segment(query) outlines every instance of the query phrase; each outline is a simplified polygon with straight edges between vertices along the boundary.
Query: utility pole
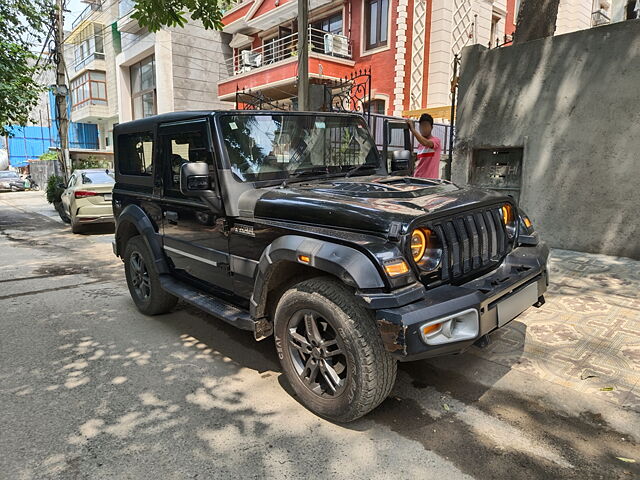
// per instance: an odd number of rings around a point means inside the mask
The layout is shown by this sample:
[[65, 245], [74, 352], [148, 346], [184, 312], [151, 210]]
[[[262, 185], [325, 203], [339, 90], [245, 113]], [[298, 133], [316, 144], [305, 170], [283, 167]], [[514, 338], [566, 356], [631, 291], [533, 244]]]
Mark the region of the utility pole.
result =
[[308, 0], [298, 0], [298, 111], [309, 111], [309, 68], [308, 57], [309, 49], [308, 47], [309, 39], [308, 16], [309, 18], [308, 5]]
[[53, 57], [56, 67], [56, 83], [53, 90], [56, 108], [55, 113], [60, 141], [59, 159], [63, 169], [65, 180], [69, 179], [71, 167], [69, 154], [68, 137], [69, 124], [67, 104], [68, 89], [66, 79], [66, 68], [64, 54], [64, 9], [63, 0], [56, 0], [56, 10], [54, 14], [55, 50]]
[[454, 54], [453, 75], [451, 85], [451, 91], [452, 99], [450, 115], [449, 142], [449, 153], [445, 164], [444, 179], [451, 181], [453, 154], [455, 127], [456, 99], [458, 76], [459, 54]]

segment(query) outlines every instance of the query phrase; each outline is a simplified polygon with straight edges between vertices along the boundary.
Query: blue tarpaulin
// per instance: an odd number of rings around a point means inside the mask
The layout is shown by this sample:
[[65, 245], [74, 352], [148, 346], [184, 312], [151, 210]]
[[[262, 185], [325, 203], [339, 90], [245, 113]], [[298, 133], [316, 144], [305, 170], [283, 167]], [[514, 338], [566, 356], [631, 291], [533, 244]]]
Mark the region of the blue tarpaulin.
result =
[[[28, 161], [39, 158], [42, 154], [48, 152], [51, 147], [59, 147], [60, 143], [56, 124], [54, 120], [51, 126], [10, 127], [12, 134], [8, 139], [9, 164], [14, 167], [23, 167], [28, 165]], [[99, 149], [97, 125], [71, 122], [69, 128], [69, 149]], [[55, 118], [55, 106], [53, 96], [50, 92], [49, 99], [51, 111], [51, 118]]]

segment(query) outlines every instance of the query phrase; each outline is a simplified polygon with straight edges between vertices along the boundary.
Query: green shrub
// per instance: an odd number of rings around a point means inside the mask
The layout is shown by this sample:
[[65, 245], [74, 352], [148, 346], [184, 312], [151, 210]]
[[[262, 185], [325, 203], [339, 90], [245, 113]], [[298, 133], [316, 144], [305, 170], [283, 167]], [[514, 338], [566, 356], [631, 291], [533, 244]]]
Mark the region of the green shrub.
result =
[[40, 155], [39, 160], [44, 161], [57, 161], [58, 159], [58, 154], [55, 152], [47, 152]]
[[61, 195], [65, 189], [60, 185], [64, 185], [64, 180], [62, 177], [55, 175], [51, 175], [48, 179], [47, 183], [46, 192], [46, 197], [48, 202], [53, 204], [61, 202]]
[[111, 162], [106, 159], [101, 159], [91, 155], [84, 159], [73, 160], [73, 165], [74, 169], [91, 169], [95, 168], [108, 169], [112, 169]]

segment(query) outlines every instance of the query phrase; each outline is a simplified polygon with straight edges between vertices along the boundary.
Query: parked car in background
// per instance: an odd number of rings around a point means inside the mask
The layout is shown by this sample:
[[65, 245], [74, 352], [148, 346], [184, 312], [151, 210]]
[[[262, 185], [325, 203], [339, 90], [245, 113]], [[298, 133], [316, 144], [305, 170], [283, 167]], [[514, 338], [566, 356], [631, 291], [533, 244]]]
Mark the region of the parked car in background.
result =
[[25, 191], [25, 182], [16, 172], [10, 171], [2, 171], [0, 174], [0, 190], [21, 191]]
[[86, 225], [93, 224], [114, 223], [112, 204], [112, 191], [115, 181], [112, 173], [103, 169], [74, 170], [61, 198], [63, 210], [71, 226], [73, 233], [81, 233]]

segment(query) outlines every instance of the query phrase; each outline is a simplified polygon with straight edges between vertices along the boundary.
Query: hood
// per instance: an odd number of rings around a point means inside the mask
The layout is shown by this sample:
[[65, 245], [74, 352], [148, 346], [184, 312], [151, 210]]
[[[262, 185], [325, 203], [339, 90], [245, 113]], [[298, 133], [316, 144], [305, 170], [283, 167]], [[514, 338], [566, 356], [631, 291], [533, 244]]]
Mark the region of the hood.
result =
[[240, 210], [259, 218], [326, 226], [352, 230], [386, 233], [393, 221], [406, 225], [422, 217], [427, 218], [444, 213], [453, 213], [478, 206], [508, 201], [509, 197], [494, 192], [470, 188], [461, 188], [449, 182], [408, 177], [360, 177], [331, 179], [278, 187], [258, 189], [245, 198], [240, 197]]

